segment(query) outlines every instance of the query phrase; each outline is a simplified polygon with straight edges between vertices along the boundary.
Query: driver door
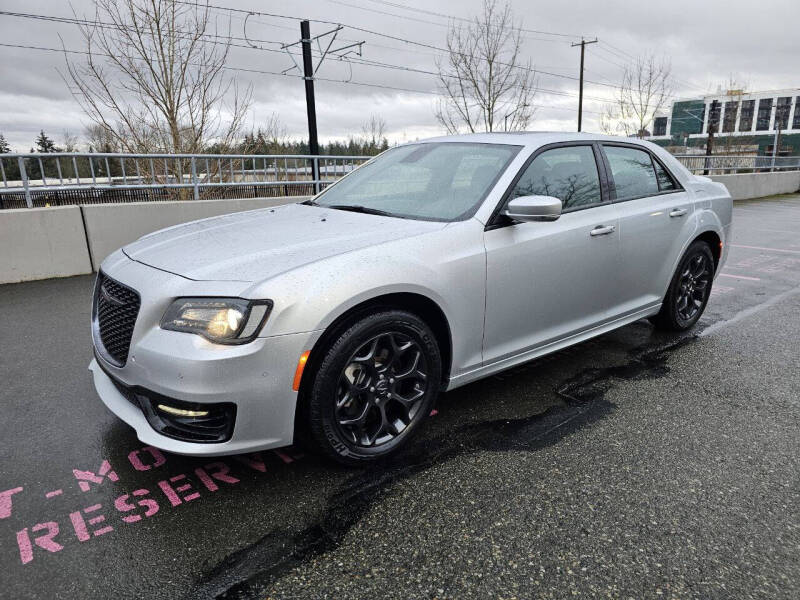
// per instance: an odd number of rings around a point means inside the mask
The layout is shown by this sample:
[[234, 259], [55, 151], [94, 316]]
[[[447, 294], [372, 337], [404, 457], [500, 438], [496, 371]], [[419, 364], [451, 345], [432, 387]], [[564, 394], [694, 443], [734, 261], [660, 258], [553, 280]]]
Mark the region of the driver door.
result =
[[562, 201], [562, 214], [558, 220], [550, 222], [513, 222], [502, 216], [488, 226], [484, 236], [487, 255], [487, 278], [484, 347], [484, 364], [489, 364], [543, 347], [591, 328], [607, 319], [618, 300], [618, 275], [621, 255], [620, 246], [618, 206], [611, 203], [598, 146], [590, 143], [571, 143], [540, 149], [525, 166], [503, 202], [525, 195], [555, 196]]

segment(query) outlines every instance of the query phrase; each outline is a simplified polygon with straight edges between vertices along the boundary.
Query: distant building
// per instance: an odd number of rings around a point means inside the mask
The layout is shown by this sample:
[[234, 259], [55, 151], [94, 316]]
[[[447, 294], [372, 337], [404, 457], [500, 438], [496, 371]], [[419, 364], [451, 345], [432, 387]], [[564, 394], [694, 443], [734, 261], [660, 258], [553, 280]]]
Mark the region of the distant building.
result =
[[[703, 97], [678, 100], [674, 102], [669, 113], [657, 116], [652, 123], [652, 135], [647, 137], [650, 141], [669, 148], [674, 152], [697, 153], [706, 149], [710, 121], [716, 121], [714, 149], [715, 154], [730, 152], [763, 155], [772, 154], [776, 129], [780, 129], [779, 155], [800, 155], [800, 88], [794, 89], [750, 93], [742, 90], [729, 90], [723, 93]], [[711, 114], [713, 100], [718, 101], [716, 114]]]

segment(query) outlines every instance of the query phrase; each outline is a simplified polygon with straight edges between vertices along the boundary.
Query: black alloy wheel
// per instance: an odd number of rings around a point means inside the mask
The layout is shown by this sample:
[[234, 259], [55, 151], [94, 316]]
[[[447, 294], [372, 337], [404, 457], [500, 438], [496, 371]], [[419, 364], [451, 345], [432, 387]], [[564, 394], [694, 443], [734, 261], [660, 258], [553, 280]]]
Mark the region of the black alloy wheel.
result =
[[707, 298], [707, 293], [712, 277], [712, 266], [704, 253], [697, 253], [688, 261], [680, 275], [679, 291], [677, 295], [675, 308], [679, 318], [686, 322], [691, 321], [703, 307]]
[[340, 462], [358, 464], [386, 456], [402, 445], [430, 412], [441, 385], [441, 358], [435, 336], [425, 322], [412, 313], [398, 310], [385, 310], [365, 317], [352, 325], [331, 343], [320, 363], [307, 397], [303, 398], [309, 428], [315, 445]]
[[336, 396], [336, 420], [346, 438], [354, 444], [363, 447], [375, 447], [395, 439], [410, 425], [420, 408], [420, 403], [429, 385], [426, 361], [421, 346], [412, 338], [395, 330], [378, 335], [364, 343], [351, 357], [341, 374]]
[[699, 319], [706, 307], [711, 292], [716, 265], [709, 245], [703, 241], [695, 241], [690, 245], [678, 265], [659, 313], [650, 319], [657, 328], [674, 331], [684, 331], [690, 329]]

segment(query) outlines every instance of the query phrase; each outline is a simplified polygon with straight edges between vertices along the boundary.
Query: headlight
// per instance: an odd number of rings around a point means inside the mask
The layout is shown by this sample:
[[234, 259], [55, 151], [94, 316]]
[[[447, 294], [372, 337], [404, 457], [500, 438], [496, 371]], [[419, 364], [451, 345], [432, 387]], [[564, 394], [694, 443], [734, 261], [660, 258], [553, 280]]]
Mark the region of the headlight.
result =
[[268, 300], [249, 300], [238, 298], [212, 298], [195, 297], [176, 299], [168, 309], [161, 321], [162, 329], [198, 334], [216, 343], [227, 344], [242, 344], [253, 340], [258, 334], [267, 318], [273, 303]]

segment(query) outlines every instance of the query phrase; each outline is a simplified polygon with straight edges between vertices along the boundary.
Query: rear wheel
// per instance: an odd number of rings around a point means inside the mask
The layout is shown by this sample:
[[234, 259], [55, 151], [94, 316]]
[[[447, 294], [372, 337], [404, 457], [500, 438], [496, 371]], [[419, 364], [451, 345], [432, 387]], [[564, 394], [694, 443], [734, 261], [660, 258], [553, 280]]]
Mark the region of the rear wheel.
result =
[[438, 393], [442, 370], [440, 352], [433, 333], [427, 325], [414, 314], [398, 310], [389, 310], [367, 316], [348, 328], [328, 348], [314, 377], [308, 400], [307, 419], [314, 443], [327, 455], [345, 464], [359, 464], [387, 456], [406, 442], [430, 412]]
[[694, 241], [687, 250], [681, 260], [671, 282], [660, 312], [649, 320], [658, 328], [673, 331], [684, 331], [690, 329], [699, 319], [706, 307], [712, 287], [715, 267], [713, 255], [708, 244], [703, 241]]

